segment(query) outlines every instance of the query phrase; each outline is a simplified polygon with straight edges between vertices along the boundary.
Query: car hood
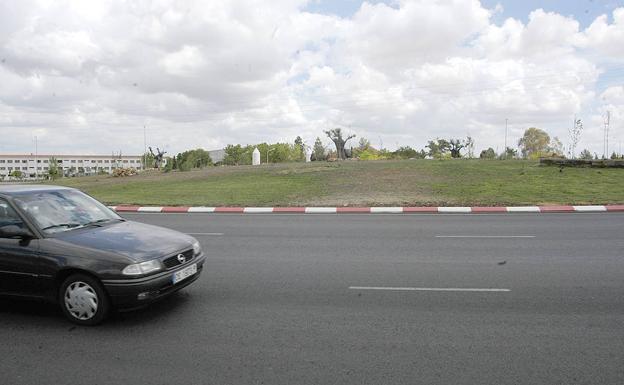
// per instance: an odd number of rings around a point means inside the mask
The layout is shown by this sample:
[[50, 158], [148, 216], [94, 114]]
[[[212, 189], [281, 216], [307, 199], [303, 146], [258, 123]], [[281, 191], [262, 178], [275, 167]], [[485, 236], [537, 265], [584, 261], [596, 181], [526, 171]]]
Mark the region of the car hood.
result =
[[195, 238], [176, 231], [156, 226], [130, 221], [126, 221], [99, 227], [93, 227], [71, 231], [60, 234], [55, 238], [64, 242], [80, 246], [125, 256], [135, 261], [140, 262], [161, 257], [183, 250], [191, 248]]

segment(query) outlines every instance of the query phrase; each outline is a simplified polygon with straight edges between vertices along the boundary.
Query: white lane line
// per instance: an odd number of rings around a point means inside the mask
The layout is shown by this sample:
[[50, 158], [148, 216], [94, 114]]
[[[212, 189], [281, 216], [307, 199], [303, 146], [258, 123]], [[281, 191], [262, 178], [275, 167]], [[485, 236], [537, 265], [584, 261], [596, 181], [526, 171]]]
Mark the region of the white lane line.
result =
[[438, 207], [438, 212], [441, 213], [471, 213], [471, 207]]
[[350, 286], [349, 289], [352, 290], [370, 290], [393, 291], [428, 291], [451, 292], [510, 292], [510, 289], [502, 288], [434, 288], [412, 287], [382, 287]]
[[225, 234], [223, 233], [186, 233], [187, 235], [200, 236], [221, 236]]
[[533, 235], [437, 235], [436, 238], [534, 238], [537, 236]]

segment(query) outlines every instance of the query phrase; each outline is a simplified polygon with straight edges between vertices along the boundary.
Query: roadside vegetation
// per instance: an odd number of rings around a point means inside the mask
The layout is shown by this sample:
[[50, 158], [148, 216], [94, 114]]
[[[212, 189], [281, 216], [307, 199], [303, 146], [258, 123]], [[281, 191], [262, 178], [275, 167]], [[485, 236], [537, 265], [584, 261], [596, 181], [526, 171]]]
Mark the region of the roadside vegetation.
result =
[[[515, 148], [507, 147], [501, 154], [490, 148], [484, 149], [477, 155], [472, 137], [429, 140], [423, 149], [417, 150], [407, 146], [400, 146], [394, 151], [373, 147], [365, 137], [357, 138], [339, 128], [323, 131], [334, 147], [325, 146], [319, 137], [310, 147], [298, 136], [293, 143], [261, 143], [253, 145], [228, 145], [223, 152], [223, 157], [215, 162], [204, 149], [192, 149], [167, 158], [160, 149], [145, 154], [146, 164], [153, 164], [153, 169], [136, 173], [134, 169], [115, 169], [112, 176], [106, 174], [79, 178], [61, 178], [55, 167], [49, 169], [50, 179], [55, 183], [79, 188], [109, 204], [200, 206], [408, 206], [456, 206], [583, 204], [624, 204], [624, 169], [557, 167], [540, 166], [538, 158], [565, 159], [597, 159], [598, 155], [585, 150], [577, 154], [576, 148], [582, 129], [582, 122], [576, 119], [567, 146], [541, 129], [533, 127], [527, 129]], [[263, 164], [251, 167], [253, 151], [258, 148]], [[622, 158], [622, 154], [612, 154], [611, 159]], [[56, 159], [51, 159], [50, 164], [56, 165]]]
[[620, 169], [569, 168], [545, 167], [532, 160], [444, 159], [413, 159], [409, 160], [356, 161], [266, 164], [260, 166], [210, 167], [184, 172], [162, 172], [156, 170], [125, 178], [102, 176], [57, 179], [54, 183], [79, 188], [109, 204], [233, 206], [231, 205], [262, 206], [325, 205], [329, 206], [410, 205], [468, 205], [475, 206], [498, 205], [583, 204], [624, 204], [624, 172]]

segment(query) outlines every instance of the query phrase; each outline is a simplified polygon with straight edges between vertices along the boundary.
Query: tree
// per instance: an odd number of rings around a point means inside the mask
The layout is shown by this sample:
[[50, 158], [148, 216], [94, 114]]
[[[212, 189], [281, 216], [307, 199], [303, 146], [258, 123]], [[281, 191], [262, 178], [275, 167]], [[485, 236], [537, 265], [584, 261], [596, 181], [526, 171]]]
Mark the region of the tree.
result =
[[399, 148], [393, 153], [393, 157], [401, 159], [407, 159], [414, 158], [418, 157], [418, 152], [409, 146], [403, 146]]
[[19, 170], [15, 170], [9, 175], [11, 176], [18, 179], [22, 179], [23, 175], [23, 173]]
[[500, 155], [500, 159], [513, 159], [517, 157], [518, 153], [518, 151], [517, 150], [510, 147], [507, 147], [504, 153]]
[[58, 174], [60, 174], [58, 166], [58, 162], [56, 158], [52, 156], [49, 160], [48, 174], [49, 178], [53, 180], [57, 179], [60, 175]]
[[367, 139], [363, 137], [362, 136], [359, 140], [357, 150], [364, 151], [370, 148], [371, 146], [370, 141]]
[[163, 169], [164, 172], [167, 173], [172, 171], [175, 167], [174, 168], [176, 161], [176, 157], [167, 157], [166, 160], [165, 166]]
[[314, 144], [313, 153], [313, 157], [315, 161], [319, 161], [326, 160], [325, 148], [322, 143], [320, 138], [318, 137], [317, 137]]
[[240, 144], [235, 145], [227, 145], [225, 149], [224, 163], [230, 165], [238, 165], [242, 163], [244, 152], [244, 150]]
[[178, 167], [183, 171], [189, 170], [195, 168], [201, 168], [212, 165], [212, 161], [209, 154], [206, 150], [198, 148], [199, 149], [190, 150], [180, 153], [176, 156], [177, 162]]
[[573, 126], [569, 131], [570, 139], [569, 151], [568, 154], [570, 158], [575, 159], [575, 153], [576, 147], [580, 139], [580, 136], [583, 129], [583, 125], [581, 119], [577, 119], [575, 118]]
[[551, 142], [551, 144], [548, 149], [551, 154], [549, 155], [553, 156], [562, 157], [564, 156], [564, 147], [562, 143], [559, 139], [558, 137], [554, 137]]
[[451, 147], [450, 143], [443, 139], [438, 138], [434, 141], [429, 141], [426, 147], [429, 148], [428, 155], [434, 158], [440, 159], [450, 151]]
[[305, 145], [301, 137], [299, 136], [298, 135], [294, 142], [294, 146], [295, 158], [294, 160], [299, 161], [304, 161], [305, 159]]
[[587, 160], [591, 160], [593, 159], [593, 155], [592, 154], [589, 150], [585, 149], [580, 153], [579, 158], [582, 159]]
[[324, 131], [327, 136], [333, 141], [336, 147], [337, 157], [340, 159], [346, 159], [345, 145], [347, 141], [355, 137], [357, 135], [349, 135], [345, 140], [342, 133], [341, 128], [335, 128], [335, 129]]
[[295, 160], [294, 156], [296, 152], [295, 147], [287, 143], [278, 143], [271, 145], [271, 149], [269, 157], [272, 163], [278, 163], [287, 162]]
[[518, 145], [520, 147], [523, 157], [527, 158], [531, 158], [538, 157], [543, 153], [547, 152], [549, 148], [550, 140], [549, 135], [544, 131], [538, 128], [532, 127], [526, 130], [522, 138], [519, 140]]
[[481, 159], [495, 159], [496, 157], [496, 153], [494, 149], [490, 147], [486, 150], [482, 150], [479, 157]]
[[154, 154], [153, 154], [149, 152], [145, 152], [142, 157], [143, 167], [144, 170], [151, 168], [152, 168], [155, 163], [155, 161]]
[[149, 149], [150, 153], [153, 157], [154, 161], [154, 168], [159, 169], [160, 169], [164, 156], [166, 153], [166, 151], [161, 151], [157, 146], [157, 151], [155, 155], [150, 145]]
[[468, 158], [474, 158], [474, 148], [475, 144], [474, 139], [470, 136], [466, 137], [465, 146], [467, 150], [467, 154]]
[[450, 139], [449, 143], [450, 145], [451, 158], [461, 158], [461, 149], [465, 147], [465, 143], [463, 140], [459, 139]]

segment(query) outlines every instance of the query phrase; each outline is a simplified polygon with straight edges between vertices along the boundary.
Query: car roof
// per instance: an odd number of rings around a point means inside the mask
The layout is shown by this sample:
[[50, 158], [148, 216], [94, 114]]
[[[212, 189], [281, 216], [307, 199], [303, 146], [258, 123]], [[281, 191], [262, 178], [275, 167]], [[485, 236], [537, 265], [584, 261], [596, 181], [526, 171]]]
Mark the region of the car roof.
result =
[[26, 184], [0, 184], [0, 194], [4, 194], [8, 195], [24, 193], [33, 192], [53, 191], [68, 190], [74, 190], [71, 188], [60, 186], [48, 185]]

